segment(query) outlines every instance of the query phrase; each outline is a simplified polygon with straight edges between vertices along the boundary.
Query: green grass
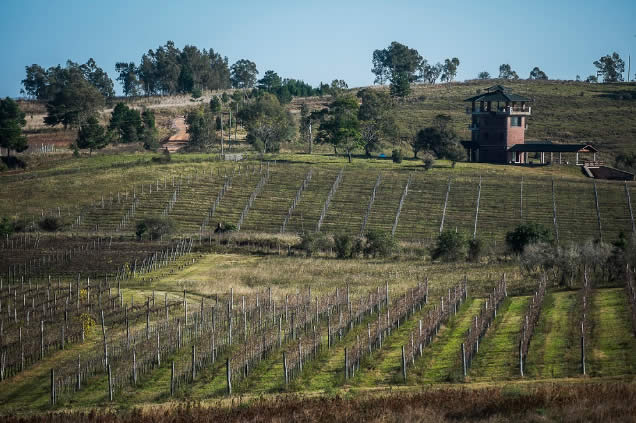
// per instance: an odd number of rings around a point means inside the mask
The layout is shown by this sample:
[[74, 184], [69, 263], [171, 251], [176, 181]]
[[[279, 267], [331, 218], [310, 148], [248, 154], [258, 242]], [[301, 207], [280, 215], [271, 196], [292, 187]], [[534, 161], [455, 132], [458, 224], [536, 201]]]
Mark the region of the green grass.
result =
[[587, 353], [587, 371], [590, 376], [614, 376], [636, 373], [636, 364], [633, 359], [636, 355], [636, 340], [632, 326], [629, 311], [629, 306], [624, 289], [620, 288], [611, 289], [595, 290], [592, 297], [592, 311], [589, 317], [592, 328], [591, 339], [586, 343]]
[[518, 356], [520, 331], [525, 313], [531, 297], [508, 297], [503, 303], [498, 312], [497, 318], [480, 343], [479, 352], [474, 358], [469, 371], [470, 379], [475, 381], [508, 379], [519, 377], [519, 367]]
[[543, 379], [568, 377], [575, 376], [580, 373], [579, 362], [578, 338], [573, 337], [577, 304], [575, 291], [562, 292], [546, 293], [538, 324], [534, 331], [530, 344], [526, 364], [526, 373], [528, 377], [542, 378]]

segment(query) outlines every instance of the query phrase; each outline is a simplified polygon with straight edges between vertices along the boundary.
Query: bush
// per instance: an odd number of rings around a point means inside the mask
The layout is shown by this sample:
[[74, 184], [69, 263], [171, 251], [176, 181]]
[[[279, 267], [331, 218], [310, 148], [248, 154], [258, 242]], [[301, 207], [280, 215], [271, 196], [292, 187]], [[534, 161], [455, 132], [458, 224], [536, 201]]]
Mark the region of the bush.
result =
[[334, 247], [337, 257], [343, 259], [351, 258], [353, 256], [354, 248], [354, 239], [350, 235], [346, 234], [342, 234], [334, 236]]
[[62, 224], [61, 220], [57, 217], [50, 216], [42, 219], [38, 224], [39, 227], [44, 231], [50, 232], [54, 232], [59, 230], [62, 228]]
[[175, 228], [175, 224], [173, 220], [167, 217], [148, 217], [138, 222], [136, 229], [136, 234], [139, 240], [147, 232], [151, 240], [156, 239], [173, 232]]
[[395, 163], [402, 163], [403, 157], [402, 151], [398, 149], [394, 149], [393, 151], [392, 149], [392, 161]]
[[191, 92], [192, 97], [193, 99], [197, 99], [201, 97], [202, 95], [202, 91], [200, 88], [196, 87], [194, 87]]
[[519, 225], [512, 231], [507, 233], [506, 238], [506, 243], [513, 252], [518, 254], [522, 253], [525, 247], [530, 244], [541, 242], [548, 243], [552, 243], [552, 233], [544, 226], [537, 223], [524, 223]]
[[237, 226], [235, 224], [224, 222], [219, 222], [215, 230], [215, 233], [221, 233], [232, 232], [237, 230]]
[[441, 233], [438, 237], [436, 246], [431, 253], [431, 258], [434, 260], [440, 259], [447, 262], [461, 260], [459, 259], [464, 259], [466, 252], [466, 243], [462, 234], [454, 231], [446, 230]]
[[471, 262], [478, 262], [481, 257], [483, 248], [483, 242], [479, 239], [471, 239], [468, 243], [468, 260]]
[[433, 168], [434, 163], [435, 159], [433, 155], [429, 153], [425, 153], [422, 158], [424, 166], [424, 169], [427, 171]]
[[364, 255], [374, 257], [378, 256], [382, 257], [386, 257], [392, 254], [397, 248], [397, 244], [391, 235], [387, 232], [379, 230], [369, 230], [366, 235], [366, 243], [363, 248]]
[[331, 246], [328, 238], [326, 235], [319, 233], [306, 233], [301, 236], [301, 241], [297, 248], [302, 250], [306, 253], [307, 257], [311, 257], [315, 253], [321, 250], [327, 249]]
[[0, 159], [1, 161], [7, 168], [12, 169], [23, 169], [27, 167], [27, 166], [26, 162], [19, 158], [14, 156], [1, 156]]
[[15, 230], [14, 223], [14, 222], [10, 220], [6, 217], [3, 217], [0, 221], [0, 237], [4, 237], [12, 235]]

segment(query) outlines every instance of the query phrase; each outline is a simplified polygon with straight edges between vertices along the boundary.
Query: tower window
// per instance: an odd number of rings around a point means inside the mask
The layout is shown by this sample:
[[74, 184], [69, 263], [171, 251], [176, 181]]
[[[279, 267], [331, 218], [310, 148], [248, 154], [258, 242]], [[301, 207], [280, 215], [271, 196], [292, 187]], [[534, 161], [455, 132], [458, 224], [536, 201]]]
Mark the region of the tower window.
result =
[[511, 126], [515, 127], [519, 127], [522, 126], [521, 122], [522, 118], [519, 116], [513, 116], [509, 119], [511, 119]]

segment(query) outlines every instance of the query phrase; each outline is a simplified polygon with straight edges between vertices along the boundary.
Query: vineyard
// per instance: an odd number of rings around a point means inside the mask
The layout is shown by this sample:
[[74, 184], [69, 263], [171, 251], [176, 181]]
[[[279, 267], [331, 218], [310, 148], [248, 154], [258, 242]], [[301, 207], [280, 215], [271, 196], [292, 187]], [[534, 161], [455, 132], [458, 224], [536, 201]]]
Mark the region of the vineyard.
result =
[[[495, 261], [447, 265], [427, 262], [417, 255], [447, 228], [485, 241], [494, 255], [501, 254], [505, 234], [522, 222], [541, 222], [560, 243], [595, 238], [610, 242], [634, 230], [630, 184], [591, 182], [578, 178], [528, 176], [513, 178], [463, 172], [456, 174], [262, 161], [202, 166], [180, 173], [153, 174], [153, 179], [119, 186], [118, 190], [94, 197], [91, 202], [56, 206], [22, 217], [27, 229], [0, 240], [0, 413], [84, 406], [127, 405], [184, 399], [201, 400], [302, 392], [333, 393], [396, 386], [407, 389], [433, 383], [449, 384], [554, 379], [585, 381], [609, 377], [629, 380], [636, 375], [636, 288], [633, 269], [627, 266], [624, 278], [613, 285], [597, 284], [591, 272], [568, 288], [518, 271], [518, 266]], [[377, 258], [336, 260], [332, 252], [324, 250], [318, 258], [305, 257], [297, 244], [308, 233], [364, 235], [370, 230], [381, 230], [414, 252], [392, 264]], [[175, 226], [174, 234], [143, 237], [136, 233], [138, 221], [148, 218], [170, 218]], [[39, 222], [48, 217], [63, 221], [63, 228], [54, 234], [39, 230]], [[231, 235], [218, 228], [235, 227]]]

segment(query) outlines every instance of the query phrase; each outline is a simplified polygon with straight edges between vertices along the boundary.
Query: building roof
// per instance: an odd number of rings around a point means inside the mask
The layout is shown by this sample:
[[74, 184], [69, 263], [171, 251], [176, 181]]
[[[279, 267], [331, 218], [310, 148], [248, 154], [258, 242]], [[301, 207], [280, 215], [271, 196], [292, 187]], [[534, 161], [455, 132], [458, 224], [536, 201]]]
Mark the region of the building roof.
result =
[[548, 142], [533, 142], [531, 143], [517, 144], [509, 148], [508, 151], [513, 152], [548, 152], [571, 153], [581, 152], [592, 153], [597, 153], [598, 151], [595, 147], [590, 144], [555, 144]]
[[463, 101], [470, 102], [482, 102], [480, 101], [489, 102], [532, 102], [532, 99], [518, 95], [513, 93], [507, 88], [503, 86], [499, 85], [494, 85], [494, 86], [487, 88], [485, 93], [474, 96], [469, 98]]

